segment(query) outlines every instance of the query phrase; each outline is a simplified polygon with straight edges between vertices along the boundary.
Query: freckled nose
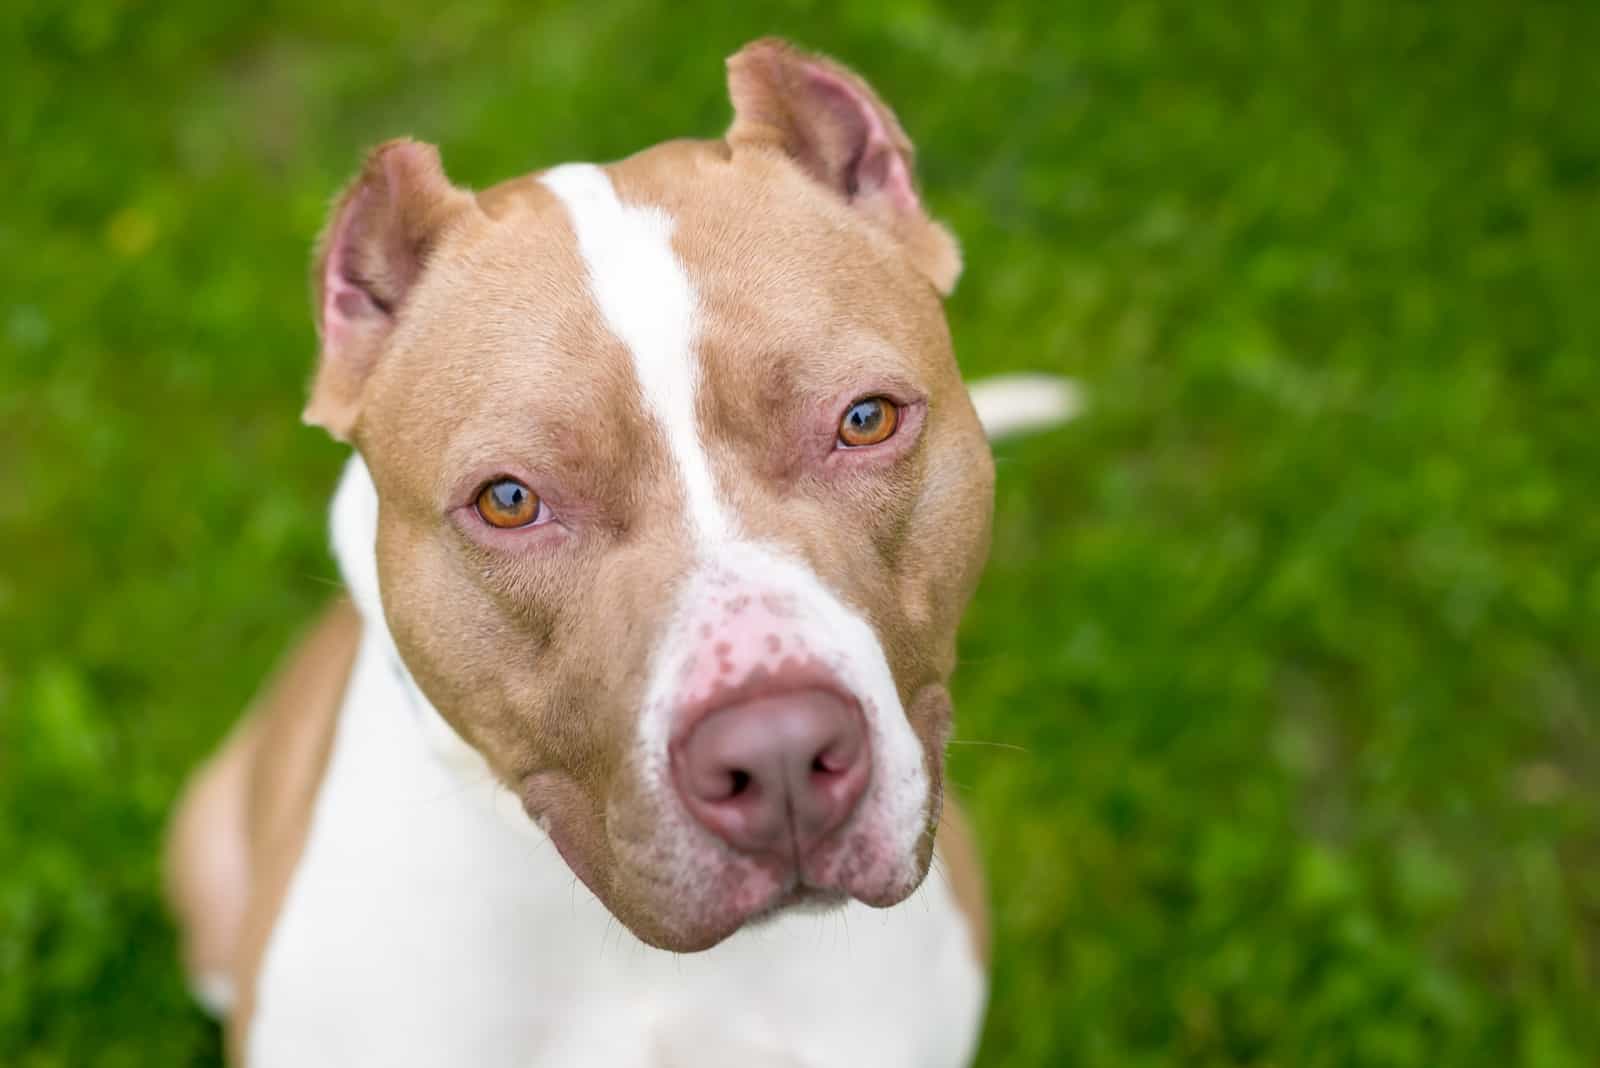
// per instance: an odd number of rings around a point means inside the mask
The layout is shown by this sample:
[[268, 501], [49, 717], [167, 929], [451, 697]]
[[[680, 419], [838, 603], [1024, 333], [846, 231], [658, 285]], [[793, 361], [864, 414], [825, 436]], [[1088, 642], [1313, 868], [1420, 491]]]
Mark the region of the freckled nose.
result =
[[868, 743], [859, 709], [835, 694], [818, 688], [764, 695], [718, 708], [701, 719], [675, 747], [672, 756], [674, 778], [681, 797], [696, 820], [736, 849], [748, 853], [778, 853], [788, 860], [803, 857], [813, 846], [844, 823], [863, 796], [870, 774]]

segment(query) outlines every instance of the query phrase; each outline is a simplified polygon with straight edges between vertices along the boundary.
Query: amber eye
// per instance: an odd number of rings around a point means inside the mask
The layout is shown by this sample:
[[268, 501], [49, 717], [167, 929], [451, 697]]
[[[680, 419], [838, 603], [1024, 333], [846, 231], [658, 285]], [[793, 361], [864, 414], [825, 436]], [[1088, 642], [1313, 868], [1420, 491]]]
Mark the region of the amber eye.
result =
[[475, 504], [479, 515], [489, 524], [498, 528], [507, 529], [525, 526], [533, 522], [540, 512], [540, 499], [525, 485], [513, 479], [502, 478], [485, 485], [478, 495]]
[[893, 434], [898, 424], [899, 414], [897, 407], [886, 398], [875, 396], [862, 399], [851, 405], [840, 422], [838, 438], [843, 445], [850, 447], [871, 446], [882, 442]]

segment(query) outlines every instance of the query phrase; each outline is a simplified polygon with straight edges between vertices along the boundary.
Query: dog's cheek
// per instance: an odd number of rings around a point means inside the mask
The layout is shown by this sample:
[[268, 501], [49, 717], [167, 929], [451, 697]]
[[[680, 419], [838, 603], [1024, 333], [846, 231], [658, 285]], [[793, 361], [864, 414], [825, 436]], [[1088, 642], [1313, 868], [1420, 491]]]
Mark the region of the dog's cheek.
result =
[[989, 552], [993, 502], [993, 467], [988, 453], [979, 440], [974, 451], [943, 449], [930, 457], [907, 543], [912, 549], [899, 563], [896, 594], [915, 636], [914, 640], [940, 678], [948, 677], [955, 665], [957, 628], [977, 585]]
[[942, 808], [945, 752], [953, 729], [953, 704], [948, 690], [942, 685], [929, 685], [919, 692], [907, 708], [908, 719], [923, 748], [925, 768], [929, 786], [926, 833], [919, 842], [917, 862], [924, 875], [933, 855], [935, 832], [938, 826]]
[[524, 806], [530, 817], [548, 835], [575, 876], [603, 901], [609, 899], [612, 892], [612, 865], [603, 819], [592, 798], [578, 781], [564, 771], [550, 771], [531, 774], [525, 783], [522, 796]]
[[943, 755], [951, 734], [953, 704], [948, 690], [944, 685], [930, 684], [916, 693], [907, 707], [907, 718], [925, 751], [930, 780], [942, 772]]
[[532, 671], [534, 660], [524, 621], [510, 619], [463, 573], [445, 540], [426, 522], [410, 522], [403, 514], [380, 528], [378, 543], [380, 587], [389, 628], [407, 670], [428, 701], [460, 736], [483, 756], [502, 777], [529, 767], [531, 735], [528, 729], [525, 676]]

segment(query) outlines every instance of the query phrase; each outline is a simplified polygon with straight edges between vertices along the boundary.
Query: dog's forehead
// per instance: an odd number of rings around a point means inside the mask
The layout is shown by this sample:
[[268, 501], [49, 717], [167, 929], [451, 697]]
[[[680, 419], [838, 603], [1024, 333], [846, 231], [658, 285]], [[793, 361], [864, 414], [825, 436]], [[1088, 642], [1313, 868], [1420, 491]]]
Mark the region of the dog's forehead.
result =
[[[531, 296], [544, 304], [527, 325], [541, 334], [576, 317], [614, 328], [598, 306], [610, 295], [642, 306], [662, 296], [636, 268], [651, 258], [648, 249], [664, 243], [689, 289], [692, 345], [709, 375], [728, 365], [837, 354], [861, 346], [906, 349], [902, 356], [915, 360], [942, 331], [942, 304], [888, 237], [863, 224], [854, 209], [774, 153], [731, 154], [723, 142], [680, 140], [658, 145], [608, 166], [564, 165], [501, 184], [478, 195], [481, 206], [499, 225], [475, 258], [474, 273], [480, 281], [495, 273], [501, 285], [481, 291], [486, 304], [525, 309]], [[649, 217], [650, 224], [612, 230], [603, 244], [582, 248], [579, 231], [601, 221], [597, 200], [612, 200], [634, 218]]]
[[636, 460], [615, 471], [619, 480], [636, 461], [648, 459], [649, 440], [641, 440], [643, 413], [627, 347], [599, 316], [587, 277], [588, 269], [560, 199], [532, 178], [522, 178], [480, 194], [486, 214], [447, 236], [400, 318], [388, 351], [373, 373], [362, 431], [366, 449], [380, 454], [375, 475], [394, 474], [433, 498], [458, 489], [453, 483], [485, 464], [538, 470], [546, 466], [590, 467], [632, 453]]
[[931, 317], [942, 323], [942, 307], [933, 290], [910, 266], [903, 253], [887, 235], [864, 223], [855, 209], [776, 153], [746, 152], [731, 155], [721, 142], [678, 141], [659, 145], [604, 169], [618, 196], [625, 203], [655, 206], [672, 220], [671, 243], [696, 292], [700, 343], [721, 340], [707, 360], [754, 358], [786, 349], [788, 354], [840, 351], [862, 336], [876, 336], [891, 344], [907, 340]]
[[763, 156], [732, 160], [719, 142], [671, 142], [605, 167], [571, 163], [501, 184], [477, 195], [487, 219], [441, 251], [395, 341], [404, 356], [383, 369], [382, 409], [404, 413], [385, 422], [422, 428], [434, 440], [406, 445], [438, 467], [440, 483], [510, 447], [509, 461], [565, 455], [583, 467], [615, 457], [657, 466], [670, 458], [691, 514], [715, 537], [729, 533], [704, 456], [707, 441], [720, 435], [701, 399], [727, 389], [758, 389], [776, 404], [801, 394], [827, 397], [888, 368], [937, 371], [944, 325], [938, 299], [895, 252], [852, 218], [849, 208], [780, 160]]

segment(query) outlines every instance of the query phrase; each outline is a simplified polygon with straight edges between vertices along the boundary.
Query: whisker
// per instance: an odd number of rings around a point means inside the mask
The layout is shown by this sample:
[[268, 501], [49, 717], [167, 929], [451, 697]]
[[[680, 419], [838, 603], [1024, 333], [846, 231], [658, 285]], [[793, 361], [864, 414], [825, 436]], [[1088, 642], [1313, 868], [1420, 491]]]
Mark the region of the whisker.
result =
[[1011, 743], [980, 740], [952, 739], [946, 745], [980, 746], [994, 748], [1031, 755], [1031, 751], [1026, 747]]
[[957, 897], [956, 890], [952, 882], [948, 871], [941, 857], [936, 852], [932, 859], [931, 870], [937, 872], [940, 879], [947, 891], [953, 899]]
[[460, 779], [441, 789], [409, 798], [409, 803], [421, 806], [431, 806], [460, 797], [485, 785], [482, 780], [472, 779]]
[[617, 926], [616, 916], [607, 909], [607, 924], [603, 933], [598, 955], [598, 959], [603, 962], [609, 947], [612, 930]]

